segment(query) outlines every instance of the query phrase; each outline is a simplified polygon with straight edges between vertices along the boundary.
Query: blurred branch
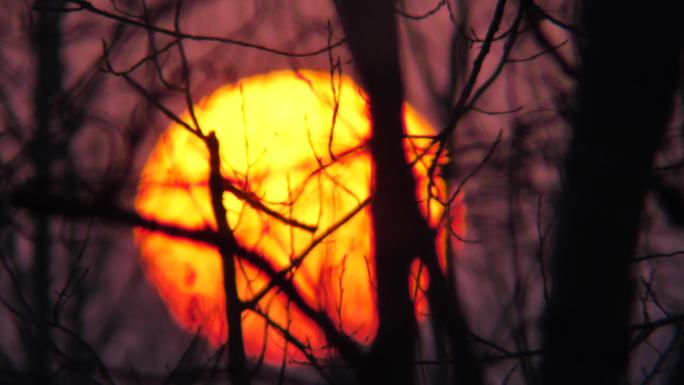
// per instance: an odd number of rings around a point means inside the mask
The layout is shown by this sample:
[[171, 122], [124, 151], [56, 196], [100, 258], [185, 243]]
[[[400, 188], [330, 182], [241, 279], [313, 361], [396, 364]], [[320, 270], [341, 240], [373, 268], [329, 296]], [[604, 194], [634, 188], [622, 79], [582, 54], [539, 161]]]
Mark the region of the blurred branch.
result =
[[447, 5], [448, 0], [439, 0], [436, 6], [421, 14], [411, 14], [395, 6], [395, 13], [407, 19], [414, 20], [422, 20], [427, 18], [435, 14], [443, 7]]
[[[120, 22], [124, 24], [141, 28], [148, 31], [159, 33], [179, 39], [185, 39], [197, 41], [206, 41], [239, 46], [287, 57], [306, 57], [315, 56], [346, 44], [346, 38], [340, 39], [331, 45], [309, 51], [297, 52], [293, 52], [285, 51], [245, 41], [215, 36], [199, 35], [184, 33], [168, 29], [144, 22], [130, 17], [112, 13], [97, 7], [90, 2], [85, 0], [64, 0], [65, 2], [77, 5], [79, 7], [69, 9], [70, 12], [80, 12], [84, 11], [93, 13], [104, 18]], [[52, 11], [59, 12], [64, 12], [64, 9], [52, 9]], [[39, 9], [42, 7], [35, 7]]]

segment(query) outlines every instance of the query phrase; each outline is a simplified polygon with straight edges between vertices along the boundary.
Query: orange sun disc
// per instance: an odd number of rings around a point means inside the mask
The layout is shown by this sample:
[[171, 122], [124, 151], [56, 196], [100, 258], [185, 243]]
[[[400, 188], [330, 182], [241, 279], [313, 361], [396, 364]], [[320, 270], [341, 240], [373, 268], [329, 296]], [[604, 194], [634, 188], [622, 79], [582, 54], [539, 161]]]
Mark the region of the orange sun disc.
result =
[[[260, 254], [279, 270], [287, 268], [293, 260], [307, 253], [303, 262], [288, 275], [303, 297], [312, 307], [325, 311], [343, 332], [362, 344], [371, 341], [377, 328], [373, 286], [371, 213], [368, 207], [357, 210], [370, 194], [371, 158], [366, 144], [371, 132], [364, 93], [349, 77], [314, 71], [282, 71], [247, 78], [217, 90], [194, 106], [194, 113], [203, 133], [214, 131], [220, 143], [222, 173], [235, 189], [222, 195], [229, 225], [241, 247]], [[200, 333], [216, 346], [226, 342], [227, 329], [221, 260], [218, 250], [205, 244], [137, 228], [134, 232], [146, 274], [179, 324], [187, 330]], [[143, 169], [134, 208], [143, 217], [189, 229], [215, 228], [208, 186], [209, 163], [207, 150], [203, 142], [178, 124], [172, 124], [159, 139]], [[276, 289], [268, 289], [269, 279], [253, 266], [239, 260], [236, 264], [238, 292], [243, 302], [263, 294], [254, 309], [244, 311], [242, 318], [245, 348], [249, 356], [256, 357], [263, 354], [268, 363], [280, 363], [284, 356], [301, 360], [305, 356], [283, 338], [283, 330], [306, 345], [307, 353], [319, 357], [330, 356], [323, 333]], [[407, 158], [412, 163], [417, 182], [416, 196], [423, 212], [433, 226], [441, 222], [443, 206], [434, 199], [427, 199], [427, 170], [435, 154], [427, 149], [431, 139], [407, 137], [405, 144]], [[408, 137], [434, 134], [433, 128], [407, 104], [403, 110]], [[419, 319], [426, 309], [425, 301], [414, 282], [423, 288], [428, 284], [424, 273], [420, 279], [413, 277], [412, 292]], [[463, 228], [463, 209], [459, 205], [450, 226], [460, 232]], [[433, 185], [433, 195], [444, 198], [444, 182], [438, 178]], [[293, 226], [294, 221], [305, 226]]]

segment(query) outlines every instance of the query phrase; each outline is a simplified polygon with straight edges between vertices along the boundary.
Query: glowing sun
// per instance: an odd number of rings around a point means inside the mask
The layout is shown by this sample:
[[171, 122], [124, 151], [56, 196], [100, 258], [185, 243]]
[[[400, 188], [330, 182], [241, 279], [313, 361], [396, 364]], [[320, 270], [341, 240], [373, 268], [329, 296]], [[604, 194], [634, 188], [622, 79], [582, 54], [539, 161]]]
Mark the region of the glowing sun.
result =
[[[371, 159], [365, 144], [371, 133], [364, 94], [350, 78], [312, 71], [282, 71], [251, 77], [219, 89], [193, 107], [202, 132], [215, 131], [221, 147], [222, 173], [232, 186], [223, 196], [228, 222], [241, 246], [262, 255], [279, 269], [287, 268], [292, 260], [306, 254], [302, 262], [291, 274], [292, 281], [312, 307], [325, 311], [345, 333], [361, 343], [372, 341], [377, 325], [374, 302], [370, 209], [364, 203], [370, 195]], [[227, 337], [221, 258], [215, 249], [207, 245], [136, 228], [135, 235], [146, 273], [177, 321], [189, 331], [198, 331], [214, 345], [224, 343]], [[207, 183], [209, 170], [208, 153], [202, 141], [177, 124], [172, 124], [159, 139], [143, 169], [135, 203], [136, 210], [144, 217], [193, 229], [215, 227]], [[328, 354], [323, 333], [273, 288], [259, 299], [254, 310], [244, 310], [242, 319], [246, 353], [255, 358], [263, 353], [267, 362], [281, 362], [284, 353], [289, 357], [303, 357], [291, 346], [287, 349], [276, 324], [307, 345], [313, 355], [322, 357]], [[434, 227], [442, 220], [442, 206], [433, 199], [427, 199], [427, 170], [434, 157], [427, 149], [430, 139], [416, 137], [434, 134], [433, 128], [413, 109], [406, 104], [404, 117], [408, 137], [405, 142], [406, 153], [418, 182], [417, 198], [422, 210]], [[236, 262], [237, 284], [241, 300], [248, 301], [262, 292], [269, 280], [248, 263]], [[419, 289], [414, 291], [417, 315], [423, 314], [426, 306]], [[444, 197], [444, 183], [436, 179], [433, 194]], [[463, 227], [463, 210], [457, 207], [455, 227]], [[424, 287], [427, 283], [425, 278], [413, 279]], [[274, 324], [268, 325], [263, 316], [267, 316]]]

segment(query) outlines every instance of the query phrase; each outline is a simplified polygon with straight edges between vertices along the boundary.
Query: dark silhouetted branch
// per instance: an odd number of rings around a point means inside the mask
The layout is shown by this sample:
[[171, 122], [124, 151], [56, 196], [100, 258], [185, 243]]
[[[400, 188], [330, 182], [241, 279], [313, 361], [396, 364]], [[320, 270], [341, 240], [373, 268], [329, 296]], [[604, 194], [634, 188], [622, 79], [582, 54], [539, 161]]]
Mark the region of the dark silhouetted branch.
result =
[[111, 20], [117, 21], [124, 24], [141, 28], [148, 31], [155, 32], [179, 39], [185, 39], [197, 41], [203, 41], [214, 42], [238, 46], [257, 50], [288, 57], [306, 57], [315, 56], [346, 44], [346, 38], [343, 38], [331, 45], [321, 48], [303, 52], [291, 52], [277, 49], [245, 41], [215, 36], [198, 35], [179, 32], [161, 27], [127, 16], [112, 13], [97, 7], [88, 1], [82, 0], [62, 0], [64, 1], [78, 5], [78, 9], [72, 11], [86, 11]]

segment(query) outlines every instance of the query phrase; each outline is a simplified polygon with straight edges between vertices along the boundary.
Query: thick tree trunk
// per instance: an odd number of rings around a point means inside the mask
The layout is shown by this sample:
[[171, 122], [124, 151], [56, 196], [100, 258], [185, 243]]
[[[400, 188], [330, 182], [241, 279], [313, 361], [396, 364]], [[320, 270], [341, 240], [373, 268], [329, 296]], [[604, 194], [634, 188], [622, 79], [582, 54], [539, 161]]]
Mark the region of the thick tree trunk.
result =
[[[36, 81], [34, 91], [34, 141], [31, 153], [34, 170], [34, 182], [38, 189], [48, 188], [52, 182], [51, 169], [54, 155], [51, 144], [54, 135], [55, 105], [62, 90], [61, 29], [61, 14], [41, 8], [38, 12], [32, 36], [32, 41], [36, 63]], [[31, 275], [34, 319], [31, 326], [33, 331], [27, 348], [29, 369], [33, 383], [50, 384], [50, 367], [51, 333], [47, 324], [50, 320], [51, 309], [50, 292], [51, 279], [50, 274], [51, 256], [50, 221], [47, 214], [35, 214], [33, 233], [33, 263]], [[47, 0], [37, 4], [50, 8], [61, 8], [63, 0]]]
[[419, 256], [427, 265], [431, 281], [428, 293], [431, 310], [438, 326], [446, 331], [450, 352], [457, 361], [453, 366], [455, 383], [466, 385], [481, 385], [480, 367], [466, 338], [466, 326], [458, 299], [439, 268], [434, 247], [435, 232], [421, 215], [416, 199], [416, 183], [403, 149], [404, 124], [402, 115], [403, 93], [399, 61], [395, 16], [393, 7], [394, 1], [386, 0], [369, 2], [360, 0], [340, 0], [337, 4], [345, 28], [356, 67], [368, 94], [373, 131], [369, 144], [374, 163], [372, 209], [374, 236], [374, 253], [379, 321], [378, 331], [369, 359], [361, 372], [363, 383], [413, 384], [415, 379], [416, 322], [408, 288], [410, 264]]
[[415, 182], [402, 145], [404, 131], [402, 113], [403, 94], [398, 55], [396, 26], [393, 9], [393, 0], [370, 1], [350, 0], [338, 2], [339, 12], [345, 28], [356, 67], [368, 94], [373, 132], [370, 141], [370, 148], [374, 163], [373, 174], [373, 194], [371, 207], [374, 233], [374, 257], [379, 323], [377, 336], [373, 344], [370, 357], [361, 373], [363, 382], [372, 383], [412, 384], [414, 380], [414, 359], [415, 339], [417, 331], [412, 302], [409, 293], [409, 271], [411, 262], [417, 255], [422, 219], [415, 199]]
[[632, 305], [633, 287], [629, 261], [635, 252], [642, 208], [653, 158], [662, 138], [671, 114], [680, 63], [682, 2], [661, 0], [653, 2], [587, 0], [582, 3], [582, 29], [581, 60], [576, 109], [570, 113], [574, 136], [570, 145], [566, 167], [566, 177], [559, 206], [559, 221], [552, 260], [552, 290], [544, 325], [544, 355], [542, 365], [542, 382], [549, 385], [578, 384], [616, 385], [624, 383], [629, 353], [628, 327]]

